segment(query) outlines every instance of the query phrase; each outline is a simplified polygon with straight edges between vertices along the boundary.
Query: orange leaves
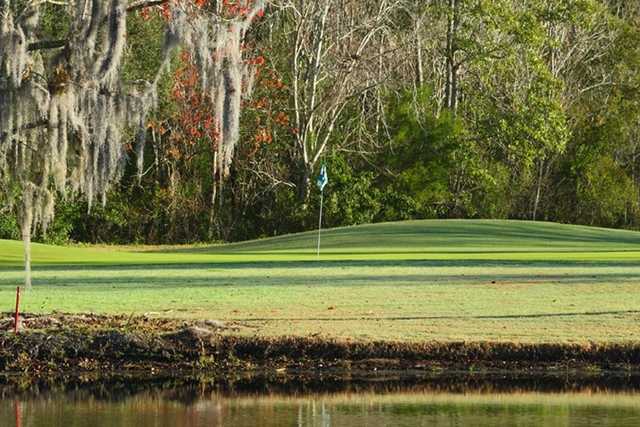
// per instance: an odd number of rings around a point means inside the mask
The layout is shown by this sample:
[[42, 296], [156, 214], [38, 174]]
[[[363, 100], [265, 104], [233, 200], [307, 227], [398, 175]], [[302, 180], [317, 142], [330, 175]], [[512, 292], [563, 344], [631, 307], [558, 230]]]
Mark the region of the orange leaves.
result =
[[174, 148], [179, 151], [187, 147], [193, 147], [199, 142], [210, 144], [212, 148], [216, 148], [219, 138], [219, 125], [216, 121], [211, 102], [207, 95], [202, 92], [200, 85], [200, 76], [196, 65], [192, 63], [191, 55], [187, 52], [183, 52], [181, 56], [182, 65], [174, 73], [174, 84], [171, 90], [171, 96], [179, 107], [172, 120], [174, 124], [171, 139]]
[[275, 123], [283, 127], [288, 127], [290, 122], [289, 117], [286, 113], [282, 112], [280, 112], [275, 115], [274, 120]]
[[[164, 141], [168, 141], [173, 150], [170, 156], [188, 161], [201, 153], [211, 153], [220, 148], [220, 144], [226, 144], [228, 135], [234, 135], [235, 128], [222, 135], [222, 123], [227, 124], [224, 111], [217, 111], [217, 105], [221, 100], [211, 98], [217, 96], [217, 90], [203, 90], [203, 83], [195, 53], [184, 50], [180, 55], [180, 65], [174, 72], [170, 95], [175, 107], [168, 122], [171, 126], [171, 131]], [[259, 90], [264, 95], [253, 101], [242, 101], [241, 109], [247, 109], [249, 114], [243, 115], [242, 136], [246, 150], [243, 154], [250, 156], [260, 147], [273, 142], [279, 130], [289, 125], [289, 117], [278, 108], [273, 106], [274, 102], [268, 99], [272, 94], [281, 99], [281, 91], [285, 86], [273, 71], [269, 71], [269, 63], [264, 55], [251, 43], [244, 44], [241, 40], [241, 52], [249, 72], [256, 71], [256, 75], [242, 79], [242, 84]], [[253, 9], [253, 0], [225, 0], [224, 5], [225, 14], [237, 14], [242, 15]], [[224, 46], [208, 51], [212, 61], [218, 62], [225, 58]], [[209, 1], [189, 0], [173, 0], [193, 3], [195, 7], [209, 7]], [[206, 86], [211, 89], [210, 82]]]
[[276, 71], [270, 68], [265, 58], [265, 52], [261, 53], [248, 61], [262, 71], [256, 77], [255, 96], [246, 106], [249, 111], [253, 111], [254, 125], [254, 131], [252, 139], [254, 146], [252, 152], [256, 152], [261, 145], [267, 145], [273, 143], [277, 139], [279, 134], [295, 132], [291, 125], [291, 121], [288, 113], [282, 110], [289, 104], [286, 91], [287, 87]]
[[[255, 0], [223, 0], [223, 4], [225, 12], [229, 18], [240, 17], [244, 17], [248, 15], [254, 8]], [[264, 17], [265, 13], [265, 9], [259, 9], [255, 15], [258, 19]]]
[[200, 77], [196, 66], [192, 62], [190, 52], [184, 51], [181, 55], [182, 66], [176, 70], [174, 77], [174, 85], [172, 89], [172, 95], [176, 100], [183, 101], [187, 101], [193, 104], [201, 102], [201, 94], [192, 90], [198, 85]]
[[139, 11], [139, 14], [145, 22], [151, 19], [151, 11], [150, 7], [145, 7]]
[[260, 66], [264, 66], [266, 62], [265, 58], [261, 55], [256, 56], [256, 57], [248, 59], [246, 62], [247, 63], [251, 65]]
[[155, 121], [156, 120], [150, 120], [148, 124], [148, 128], [153, 130], [161, 135], [163, 135], [168, 132], [163, 123]]
[[[255, 0], [223, 0], [223, 11], [224, 17], [228, 19], [247, 16], [252, 10]], [[149, 20], [151, 17], [151, 12], [154, 11], [160, 16], [167, 21], [171, 19], [171, 12], [172, 2], [168, 2], [158, 6], [151, 6], [141, 9], [139, 13], [144, 20]], [[177, 3], [190, 4], [197, 9], [203, 9], [207, 7], [211, 0], [172, 0]], [[257, 18], [262, 18], [265, 13], [264, 9], [260, 9], [256, 14]]]
[[270, 144], [273, 140], [273, 137], [271, 133], [267, 128], [263, 127], [257, 129], [256, 133], [255, 133], [253, 138], [255, 143], [258, 145], [266, 144]]
[[157, 16], [162, 17], [165, 21], [169, 21], [171, 18], [171, 8], [169, 3], [165, 3], [158, 6], [151, 6], [145, 7], [139, 10], [138, 14], [144, 21], [148, 21], [153, 17], [152, 14], [153, 13]]
[[251, 106], [255, 109], [260, 110], [266, 111], [270, 105], [269, 100], [268, 98], [264, 97], [260, 98], [259, 98], [252, 102]]
[[177, 146], [173, 145], [167, 149], [168, 156], [176, 160], [179, 159], [183, 157], [181, 152], [178, 148]]
[[[150, 6], [143, 8], [139, 11], [139, 15], [146, 21], [152, 18], [151, 13], [153, 11], [155, 12], [166, 21], [170, 21], [172, 14], [171, 8], [173, 3], [170, 1], [157, 6]], [[181, 2], [190, 3], [198, 9], [204, 8], [209, 2], [209, 0], [173, 0], [176, 2]]]
[[[251, 10], [254, 0], [223, 0], [223, 4], [226, 13], [232, 17], [240, 17], [247, 16]], [[264, 12], [262, 9], [262, 14], [259, 13], [259, 16], [263, 16]]]
[[171, 19], [171, 11], [169, 3], [166, 3], [161, 6], [161, 16], [167, 21]]
[[266, 87], [280, 91], [286, 88], [286, 86], [282, 81], [282, 80], [278, 78], [272, 77], [273, 78], [268, 78], [264, 79], [264, 84]]

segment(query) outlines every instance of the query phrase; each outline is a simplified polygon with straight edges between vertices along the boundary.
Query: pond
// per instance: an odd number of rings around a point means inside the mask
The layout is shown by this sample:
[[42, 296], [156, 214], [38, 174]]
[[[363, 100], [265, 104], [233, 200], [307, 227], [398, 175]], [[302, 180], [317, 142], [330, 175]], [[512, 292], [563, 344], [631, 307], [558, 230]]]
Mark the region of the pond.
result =
[[0, 398], [0, 425], [22, 427], [94, 427], [137, 426], [141, 427], [252, 426], [467, 426], [640, 426], [640, 391], [635, 378], [623, 378], [611, 383], [570, 379], [538, 380], [482, 379], [467, 380], [415, 379], [322, 380], [305, 379], [241, 381], [235, 384], [214, 384], [201, 380], [188, 382], [172, 381], [144, 381], [140, 384], [126, 380], [95, 381], [87, 379], [60, 387], [32, 384], [24, 389], [9, 384], [2, 388]]

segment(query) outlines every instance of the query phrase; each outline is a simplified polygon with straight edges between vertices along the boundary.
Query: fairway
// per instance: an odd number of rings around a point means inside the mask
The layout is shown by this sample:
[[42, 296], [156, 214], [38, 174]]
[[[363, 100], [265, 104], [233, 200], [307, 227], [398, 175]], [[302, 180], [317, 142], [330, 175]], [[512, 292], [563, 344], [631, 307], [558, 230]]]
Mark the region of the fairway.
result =
[[[228, 245], [181, 247], [57, 247], [33, 244], [34, 288], [23, 296], [25, 312], [88, 312], [138, 314], [160, 317], [219, 319], [239, 324], [239, 334], [316, 336], [358, 340], [447, 341], [584, 342], [588, 341], [609, 342], [638, 341], [640, 334], [640, 233], [551, 223], [510, 221], [428, 220], [358, 226], [328, 230], [322, 235], [323, 251], [319, 259], [315, 255], [316, 233], [312, 232]], [[0, 241], [0, 308], [9, 312], [14, 304], [15, 288], [22, 281], [22, 242]]]

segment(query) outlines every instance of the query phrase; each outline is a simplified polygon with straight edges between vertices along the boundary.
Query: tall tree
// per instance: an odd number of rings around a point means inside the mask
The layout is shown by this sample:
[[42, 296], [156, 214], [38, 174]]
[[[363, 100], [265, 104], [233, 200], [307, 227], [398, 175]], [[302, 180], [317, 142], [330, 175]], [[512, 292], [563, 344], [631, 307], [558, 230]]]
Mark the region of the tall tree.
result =
[[[129, 140], [130, 132], [137, 130], [140, 145], [144, 142], [146, 117], [156, 103], [158, 82], [177, 48], [183, 47], [191, 52], [200, 75], [202, 87], [216, 107], [218, 132], [221, 136], [219, 164], [223, 173], [227, 173], [238, 135], [241, 98], [253, 75], [251, 66], [244, 61], [242, 47], [244, 36], [255, 17], [263, 11], [263, 0], [242, 2], [242, 6], [221, 1], [212, 3], [202, 0], [75, 0], [67, 2], [9, 0], [0, 4], [0, 184], [14, 189], [25, 247], [26, 285], [30, 287], [30, 237], [34, 226], [40, 224], [44, 230], [52, 219], [56, 192], [64, 194], [68, 186], [87, 195], [90, 207], [96, 197], [104, 201], [110, 185], [121, 173], [125, 154], [124, 143]], [[127, 41], [127, 17], [129, 13], [158, 5], [167, 19], [161, 65], [151, 81], [125, 81], [122, 71]], [[57, 40], [42, 40], [40, 23], [45, 6], [60, 7], [58, 12], [68, 20], [66, 31]]]
[[379, 34], [384, 32], [389, 24], [389, 18], [397, 3], [390, 0], [379, 0], [365, 4], [355, 1], [344, 2], [333, 0], [312, 1], [306, 0], [288, 0], [282, 2], [283, 22], [287, 32], [286, 43], [291, 46], [290, 71], [291, 114], [295, 130], [295, 146], [294, 151], [297, 162], [298, 178], [296, 183], [300, 200], [306, 202], [314, 169], [325, 152], [348, 105], [369, 89], [378, 84], [381, 76], [377, 74], [372, 79], [371, 70], [377, 70], [380, 52], [374, 42], [380, 42]]

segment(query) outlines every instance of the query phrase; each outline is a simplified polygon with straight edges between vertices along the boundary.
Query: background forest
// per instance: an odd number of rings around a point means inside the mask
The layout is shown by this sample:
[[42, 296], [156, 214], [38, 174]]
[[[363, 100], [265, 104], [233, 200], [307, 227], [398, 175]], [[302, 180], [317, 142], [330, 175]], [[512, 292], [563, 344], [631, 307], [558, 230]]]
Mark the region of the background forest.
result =
[[[136, 152], [132, 137], [123, 179], [110, 191], [105, 205], [95, 204], [89, 212], [85, 197], [71, 193], [57, 203], [55, 221], [39, 239], [51, 242], [168, 243], [241, 240], [305, 230], [316, 226], [319, 204], [314, 179], [323, 163], [327, 165], [330, 180], [325, 193], [326, 226], [425, 218], [504, 218], [542, 220], [633, 229], [640, 229], [640, 2], [625, 0], [321, 0], [278, 0], [271, 3], [251, 27], [243, 48], [256, 71], [252, 96], [243, 101], [240, 135], [228, 172], [218, 169], [217, 135], [211, 124], [214, 113], [199, 86], [200, 79], [187, 51], [176, 54], [160, 85], [160, 101], [148, 124], [144, 152]], [[127, 22], [128, 36], [124, 74], [128, 80], [148, 79], [158, 67], [165, 19], [161, 6], [138, 10]], [[69, 31], [64, 8], [48, 4], [40, 32], [52, 41]], [[20, 239], [20, 232], [12, 209], [0, 210], [0, 238]]]

